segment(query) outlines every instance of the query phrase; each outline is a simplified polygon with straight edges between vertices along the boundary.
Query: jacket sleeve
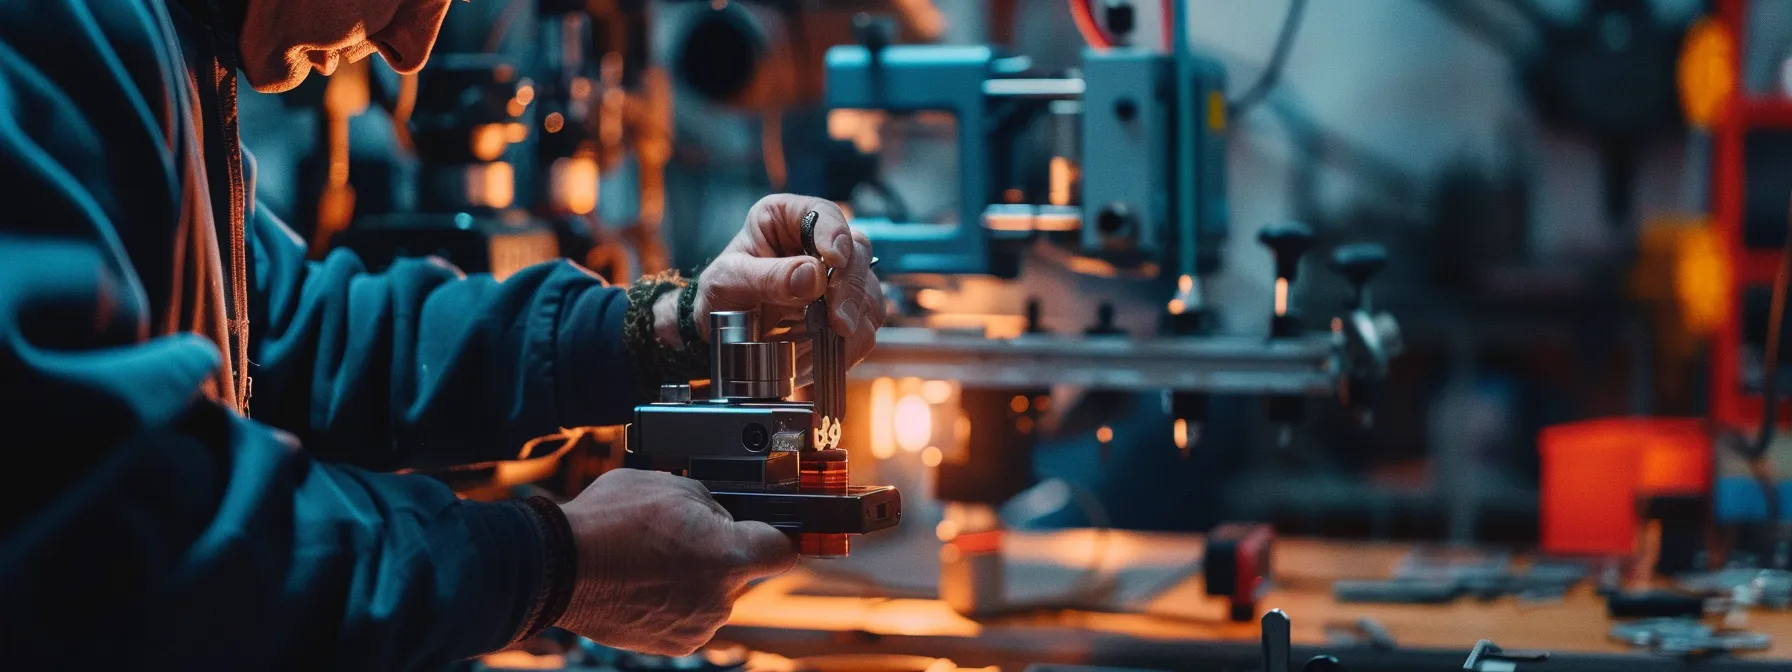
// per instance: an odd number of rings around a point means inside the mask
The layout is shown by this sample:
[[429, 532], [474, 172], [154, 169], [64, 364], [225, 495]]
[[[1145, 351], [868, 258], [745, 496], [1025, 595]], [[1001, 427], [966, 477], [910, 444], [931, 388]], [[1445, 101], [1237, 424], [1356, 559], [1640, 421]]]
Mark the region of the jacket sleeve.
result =
[[251, 298], [252, 415], [296, 434], [320, 457], [376, 468], [435, 468], [516, 459], [526, 441], [570, 427], [623, 424], [640, 397], [621, 331], [627, 306], [625, 293], [570, 262], [545, 263], [521, 271], [500, 282], [487, 274], [464, 275], [438, 258], [401, 259], [380, 273], [372, 273], [352, 251], [337, 248], [321, 261], [307, 261], [305, 243], [263, 208], [250, 213], [256, 282]]
[[463, 503], [441, 484], [420, 476], [384, 475], [316, 462], [279, 432], [214, 406], [200, 392], [222, 361], [211, 342], [191, 335], [150, 336], [153, 287], [138, 270], [166, 263], [181, 206], [176, 168], [181, 150], [175, 93], [182, 85], [160, 0], [48, 0], [0, 3], [0, 184], [6, 185], [0, 216], [0, 425], [11, 478], [0, 507], [0, 649], [21, 670], [103, 665], [165, 669], [416, 669], [504, 646], [535, 611], [545, 569], [542, 519], [516, 503]]

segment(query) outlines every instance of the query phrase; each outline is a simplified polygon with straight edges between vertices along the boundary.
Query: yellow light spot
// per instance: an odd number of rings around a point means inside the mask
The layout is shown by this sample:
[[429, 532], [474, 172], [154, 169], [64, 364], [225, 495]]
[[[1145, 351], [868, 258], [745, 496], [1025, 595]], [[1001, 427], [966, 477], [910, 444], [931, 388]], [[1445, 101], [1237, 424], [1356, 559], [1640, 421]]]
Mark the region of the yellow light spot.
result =
[[943, 460], [943, 452], [937, 447], [933, 446], [929, 446], [922, 451], [922, 461], [925, 466], [930, 467], [936, 467], [940, 465]]
[[556, 112], [548, 114], [544, 119], [543, 124], [546, 131], [550, 133], [558, 133], [564, 128], [564, 118], [560, 113]]
[[1185, 310], [1185, 303], [1180, 299], [1172, 299], [1168, 304], [1168, 311], [1172, 314], [1181, 315]]
[[1184, 293], [1188, 293], [1192, 291], [1193, 287], [1193, 278], [1189, 275], [1183, 275], [1179, 277], [1178, 284], [1178, 291]]
[[870, 400], [871, 441], [870, 446], [872, 454], [876, 459], [887, 459], [893, 456], [895, 451], [893, 423], [894, 419], [894, 406], [895, 384], [891, 378], [876, 378], [871, 385]]
[[930, 380], [923, 384], [922, 391], [923, 398], [930, 404], [938, 405], [950, 400], [953, 393], [953, 386], [949, 381], [941, 380]]
[[916, 302], [922, 309], [936, 311], [945, 309], [949, 302], [949, 295], [941, 290], [929, 288], [919, 290], [916, 295]]
[[599, 195], [599, 173], [596, 158], [585, 156], [556, 159], [550, 167], [550, 198], [555, 206], [567, 212], [582, 215], [590, 214], [597, 206]]
[[1021, 203], [1024, 195], [1021, 189], [1011, 187], [1003, 191], [1003, 198], [1005, 203], [1014, 204]]
[[533, 102], [535, 95], [535, 91], [532, 85], [527, 84], [523, 84], [518, 89], [514, 99], [517, 102], [523, 105], [527, 105]]
[[1173, 424], [1173, 438], [1176, 447], [1181, 450], [1187, 450], [1189, 442], [1188, 424], [1186, 419], [1177, 418]]
[[914, 395], [905, 395], [895, 404], [894, 423], [895, 443], [907, 452], [917, 452], [927, 446], [932, 436], [932, 410], [921, 397]]
[[1111, 428], [1107, 426], [1101, 426], [1097, 432], [1097, 439], [1102, 443], [1110, 443], [1113, 438], [1113, 432]]
[[1037, 412], [1041, 413], [1048, 412], [1051, 404], [1051, 397], [1046, 395], [1039, 395], [1034, 398], [1033, 405]]
[[1027, 397], [1023, 395], [1017, 395], [1011, 399], [1010, 409], [1017, 414], [1026, 412], [1029, 405], [1029, 401]]
[[936, 527], [936, 536], [940, 542], [949, 542], [956, 538], [959, 532], [959, 525], [955, 520], [942, 520]]
[[1016, 419], [1016, 430], [1021, 434], [1030, 434], [1034, 427], [1034, 420], [1030, 417], [1024, 416]]

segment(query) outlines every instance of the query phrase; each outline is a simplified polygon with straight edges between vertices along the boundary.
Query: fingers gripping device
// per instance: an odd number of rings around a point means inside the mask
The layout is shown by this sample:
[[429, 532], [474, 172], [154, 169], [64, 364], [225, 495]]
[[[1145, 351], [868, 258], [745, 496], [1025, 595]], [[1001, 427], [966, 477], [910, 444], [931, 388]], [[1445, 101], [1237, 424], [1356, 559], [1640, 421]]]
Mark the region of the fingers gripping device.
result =
[[[843, 339], [829, 327], [825, 296], [809, 306], [806, 325], [812, 340], [815, 383], [812, 402], [793, 401], [796, 353], [794, 341], [762, 341], [756, 312], [715, 312], [710, 315], [711, 382], [709, 399], [694, 399], [690, 385], [662, 385], [659, 401], [637, 407], [627, 431], [627, 467], [671, 473], [699, 480], [736, 520], [760, 520], [792, 535], [804, 556], [837, 557], [848, 554], [850, 537], [893, 527], [901, 518], [901, 494], [892, 486], [850, 485], [846, 451], [839, 448], [844, 419], [847, 358]], [[814, 212], [803, 219], [804, 250], [819, 257], [813, 242]]]

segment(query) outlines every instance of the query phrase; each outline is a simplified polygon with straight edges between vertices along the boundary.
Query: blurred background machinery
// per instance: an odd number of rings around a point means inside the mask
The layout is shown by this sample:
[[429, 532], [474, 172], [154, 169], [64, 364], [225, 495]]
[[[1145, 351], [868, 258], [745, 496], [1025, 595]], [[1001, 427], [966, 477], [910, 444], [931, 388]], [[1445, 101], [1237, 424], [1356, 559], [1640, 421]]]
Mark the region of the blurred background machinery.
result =
[[[872, 357], [854, 370], [847, 401], [861, 422], [844, 439], [855, 474], [908, 491], [904, 525], [809, 573], [741, 617], [747, 635], [802, 630], [784, 609], [805, 599], [868, 598], [899, 613], [863, 628], [952, 647], [962, 629], [1043, 609], [1138, 613], [1187, 597], [1204, 620], [1257, 615], [1283, 583], [1345, 583], [1335, 598], [1449, 602], [1467, 595], [1543, 600], [1616, 571], [1638, 587], [1637, 566], [1664, 572], [1787, 569], [1788, 454], [1774, 419], [1783, 372], [1780, 350], [1792, 158], [1792, 0], [712, 0], [522, 0], [455, 5], [429, 68], [402, 78], [375, 60], [281, 96], [244, 96], [244, 137], [259, 163], [258, 197], [325, 252], [346, 245], [380, 266], [395, 256], [430, 254], [501, 275], [545, 258], [572, 258], [614, 281], [704, 262], [733, 236], [752, 201], [773, 190], [820, 195], [839, 203], [876, 244], [893, 317]], [[473, 496], [499, 496], [515, 484], [567, 494], [622, 461], [617, 427], [544, 438], [530, 460], [452, 478]], [[1493, 555], [1386, 555], [1294, 538], [1494, 545], [1572, 557], [1574, 572]], [[1374, 576], [1288, 573], [1343, 558]], [[1237, 623], [1175, 633], [1238, 638]], [[1165, 589], [1194, 574], [1225, 585]]]

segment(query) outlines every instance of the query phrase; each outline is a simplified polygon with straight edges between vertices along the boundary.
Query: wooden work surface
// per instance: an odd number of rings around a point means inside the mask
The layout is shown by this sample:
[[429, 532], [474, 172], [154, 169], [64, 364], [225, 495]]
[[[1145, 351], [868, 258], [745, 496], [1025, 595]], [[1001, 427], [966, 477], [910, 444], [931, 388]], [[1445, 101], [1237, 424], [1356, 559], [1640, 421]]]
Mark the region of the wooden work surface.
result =
[[[962, 617], [937, 599], [822, 596], [802, 594], [819, 576], [805, 567], [755, 587], [738, 602], [730, 622], [732, 631], [764, 634], [785, 631], [835, 636], [826, 641], [848, 641], [840, 633], [865, 633], [873, 639], [895, 636], [941, 642], [953, 639], [1010, 638], [1037, 631], [1046, 646], [1086, 637], [1110, 640], [1115, 637], [1145, 645], [1163, 642], [1224, 642], [1249, 645], [1258, 641], [1257, 624], [1229, 622], [1223, 599], [1205, 597], [1200, 574], [1192, 569], [1202, 547], [1199, 536], [1111, 532], [1106, 561], [1116, 567], [1170, 563], [1181, 575], [1164, 584], [1171, 586], [1126, 607], [1132, 614], [1069, 610], [977, 621]], [[1465, 651], [1484, 638], [1510, 649], [1542, 649], [1557, 653], [1629, 654], [1633, 651], [1606, 638], [1611, 621], [1590, 585], [1579, 586], [1560, 603], [1522, 606], [1512, 597], [1488, 602], [1466, 599], [1444, 605], [1339, 604], [1331, 598], [1330, 584], [1337, 579], [1386, 579], [1412, 546], [1295, 539], [1281, 539], [1272, 553], [1276, 588], [1259, 604], [1260, 611], [1276, 607], [1291, 615], [1295, 645], [1325, 646], [1325, 625], [1368, 617], [1382, 623], [1402, 649]], [[1014, 564], [1057, 557], [1061, 563], [1088, 556], [1093, 532], [1080, 530], [1042, 535], [1010, 535], [1006, 554]], [[1771, 651], [1742, 656], [1752, 661], [1792, 661], [1792, 612], [1755, 611], [1750, 614], [1747, 629], [1771, 635], [1775, 643]]]

